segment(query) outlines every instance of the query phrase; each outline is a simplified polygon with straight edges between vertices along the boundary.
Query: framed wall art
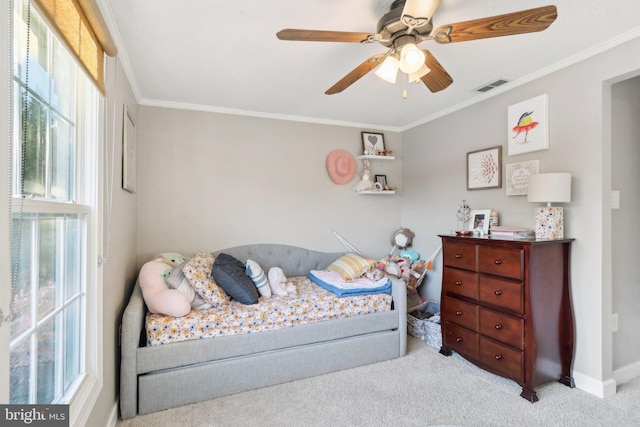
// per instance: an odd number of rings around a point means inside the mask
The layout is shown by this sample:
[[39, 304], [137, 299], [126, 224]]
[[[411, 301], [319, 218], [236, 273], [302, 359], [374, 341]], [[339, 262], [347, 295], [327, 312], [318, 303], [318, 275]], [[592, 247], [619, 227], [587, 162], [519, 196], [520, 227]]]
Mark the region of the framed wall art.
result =
[[366, 132], [362, 131], [363, 151], [364, 155], [380, 155], [385, 153], [384, 136], [382, 133], [378, 133]]
[[471, 190], [497, 188], [502, 188], [501, 177], [502, 151], [502, 146], [488, 148], [467, 153], [467, 189]]
[[540, 173], [540, 160], [532, 160], [506, 164], [506, 196], [520, 196], [527, 195], [528, 191], [528, 180], [531, 175]]
[[136, 190], [136, 154], [137, 150], [136, 131], [136, 125], [132, 113], [126, 105], [124, 106], [123, 121], [123, 140], [122, 185], [123, 189], [134, 194]]
[[544, 94], [537, 97], [512, 105], [508, 107], [508, 154], [509, 156], [549, 149], [549, 121], [548, 94]]

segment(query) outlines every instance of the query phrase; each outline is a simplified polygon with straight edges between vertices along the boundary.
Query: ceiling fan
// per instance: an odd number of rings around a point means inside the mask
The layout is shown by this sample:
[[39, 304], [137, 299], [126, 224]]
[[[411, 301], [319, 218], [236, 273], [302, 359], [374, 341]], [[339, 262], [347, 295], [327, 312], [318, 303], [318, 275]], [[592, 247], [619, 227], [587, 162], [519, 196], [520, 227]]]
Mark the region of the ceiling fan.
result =
[[411, 81], [422, 81], [432, 93], [441, 91], [453, 83], [453, 79], [436, 59], [429, 50], [416, 48], [418, 44], [428, 40], [443, 44], [514, 35], [542, 31], [549, 27], [557, 18], [557, 8], [552, 5], [441, 26], [433, 30], [432, 17], [439, 5], [440, 0], [394, 0], [389, 11], [379, 20], [376, 33], [333, 31], [298, 29], [284, 29], [278, 32], [277, 36], [280, 40], [334, 42], [371, 43], [376, 42], [388, 48], [388, 52], [375, 54], [364, 61], [325, 92], [329, 95], [341, 92], [378, 66], [376, 74], [385, 80], [395, 84], [398, 68], [408, 75]]

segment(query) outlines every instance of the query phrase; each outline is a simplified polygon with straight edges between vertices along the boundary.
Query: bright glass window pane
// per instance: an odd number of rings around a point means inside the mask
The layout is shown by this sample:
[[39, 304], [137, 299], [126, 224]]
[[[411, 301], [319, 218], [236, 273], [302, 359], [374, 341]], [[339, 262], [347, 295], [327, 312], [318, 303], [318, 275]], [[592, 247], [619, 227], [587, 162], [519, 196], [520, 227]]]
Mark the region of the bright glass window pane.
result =
[[[45, 197], [47, 184], [47, 152], [48, 112], [44, 105], [33, 97], [29, 95], [26, 101], [27, 108], [25, 112], [25, 98], [23, 94], [20, 98], [19, 108], [21, 123], [26, 112], [28, 118], [25, 138], [24, 131], [20, 126], [20, 151], [19, 153], [22, 158], [23, 169], [23, 186], [21, 194]], [[16, 93], [24, 94], [23, 90]]]
[[76, 66], [72, 59], [67, 53], [63, 45], [57, 39], [53, 39], [53, 49], [54, 53], [52, 59], [53, 81], [51, 93], [51, 106], [63, 117], [69, 119], [75, 115], [75, 94]]
[[29, 403], [31, 384], [31, 351], [30, 346], [31, 340], [27, 339], [17, 346], [11, 349], [10, 356], [10, 392], [11, 390], [10, 400], [10, 404]]
[[37, 392], [36, 401], [41, 404], [52, 403], [56, 392], [55, 382], [56, 378], [56, 339], [55, 321], [49, 321], [41, 330], [37, 335], [37, 381]]
[[64, 351], [64, 379], [63, 390], [66, 391], [81, 373], [81, 357], [80, 353], [81, 343], [80, 341], [81, 331], [82, 307], [81, 300], [78, 299], [73, 302], [64, 313], [64, 333], [63, 337]]
[[53, 113], [51, 129], [51, 198], [56, 200], [69, 201], [74, 200], [73, 187], [74, 189], [75, 159], [75, 146], [73, 133], [74, 129], [68, 122], [56, 114]]
[[15, 338], [32, 327], [31, 304], [32, 300], [31, 295], [32, 272], [35, 271], [32, 262], [32, 258], [29, 253], [31, 246], [30, 244], [22, 244], [18, 245], [18, 237], [25, 242], [30, 242], [34, 237], [35, 218], [33, 216], [25, 215], [21, 222], [18, 218], [14, 218], [13, 225], [13, 235], [14, 237], [12, 251], [13, 257], [11, 266], [14, 268], [16, 260], [15, 255], [19, 252], [20, 263], [17, 267], [16, 280], [16, 286], [14, 298], [15, 302], [15, 317], [11, 325], [11, 336]]
[[[14, 73], [23, 83], [28, 80], [29, 86], [43, 100], [48, 101], [50, 92], [49, 65], [50, 50], [49, 36], [50, 32], [42, 18], [34, 10], [34, 6], [30, 7], [32, 13], [28, 13], [26, 2], [16, 2], [14, 17], [14, 50], [15, 54], [14, 63]], [[27, 34], [27, 23], [30, 23], [30, 30]]]
[[16, 295], [16, 318], [12, 324], [11, 363], [11, 398], [13, 403], [31, 403], [35, 402], [45, 404], [59, 400], [82, 372], [82, 362], [81, 351], [84, 341], [81, 334], [85, 300], [82, 288], [82, 267], [86, 261], [84, 257], [86, 236], [86, 214], [14, 214], [14, 234], [21, 228], [20, 260], [11, 260], [18, 263], [21, 278], [17, 283], [19, 289]]

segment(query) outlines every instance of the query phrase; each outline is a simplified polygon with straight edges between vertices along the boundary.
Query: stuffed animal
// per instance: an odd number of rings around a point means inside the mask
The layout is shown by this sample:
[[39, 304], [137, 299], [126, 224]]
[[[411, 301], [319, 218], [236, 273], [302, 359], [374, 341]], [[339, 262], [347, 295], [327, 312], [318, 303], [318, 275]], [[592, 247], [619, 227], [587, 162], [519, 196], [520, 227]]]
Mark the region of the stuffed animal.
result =
[[286, 296], [290, 294], [293, 295], [297, 294], [297, 291], [295, 287], [292, 282], [287, 282], [287, 279], [283, 271], [280, 267], [273, 267], [269, 270], [268, 277], [269, 284], [273, 294], [280, 296]]
[[[170, 289], [166, 282], [166, 279], [173, 269], [172, 263], [176, 262], [181, 258], [166, 257], [165, 254], [155, 256], [152, 261], [145, 263], [142, 267], [139, 274], [139, 282], [142, 292], [143, 298], [150, 312], [155, 313], [169, 315], [175, 317], [181, 317], [189, 313], [191, 309], [190, 303], [185, 295], [176, 289]], [[174, 266], [176, 266], [185, 260], [183, 256], [180, 261]]]
[[362, 179], [354, 187], [354, 191], [358, 192], [363, 191], [371, 190], [375, 187], [370, 177], [370, 172], [368, 159], [364, 161], [365, 165], [363, 171]]
[[407, 284], [407, 293], [413, 293], [417, 292], [417, 289], [422, 282], [426, 273], [426, 264], [424, 260], [418, 260], [411, 265], [411, 271], [409, 280]]
[[186, 257], [178, 253], [172, 252], [162, 253], [157, 255], [152, 258], [152, 260], [158, 262], [162, 262], [169, 265], [174, 268], [186, 261]]

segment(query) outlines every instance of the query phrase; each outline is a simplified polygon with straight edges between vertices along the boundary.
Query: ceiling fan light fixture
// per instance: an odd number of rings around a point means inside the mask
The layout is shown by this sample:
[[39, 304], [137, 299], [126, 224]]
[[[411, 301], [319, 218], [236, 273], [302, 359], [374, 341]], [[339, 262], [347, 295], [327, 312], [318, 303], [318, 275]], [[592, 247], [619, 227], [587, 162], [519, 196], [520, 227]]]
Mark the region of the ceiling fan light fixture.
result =
[[421, 24], [419, 25], [414, 25], [414, 27], [426, 25], [432, 17], [440, 3], [440, 0], [406, 0], [402, 14], [402, 20], [406, 23], [411, 23], [411, 20], [414, 20], [416, 24]]
[[412, 82], [420, 82], [420, 79], [431, 71], [427, 66], [423, 64], [421, 68], [416, 72], [412, 73], [409, 74], [409, 81]]
[[392, 84], [396, 82], [396, 77], [400, 66], [397, 58], [393, 56], [389, 55], [378, 68], [375, 72], [376, 75], [382, 79]]
[[425, 54], [413, 43], [408, 43], [403, 46], [401, 50], [400, 61], [400, 68], [404, 73], [410, 74], [418, 71], [424, 65], [425, 59]]

